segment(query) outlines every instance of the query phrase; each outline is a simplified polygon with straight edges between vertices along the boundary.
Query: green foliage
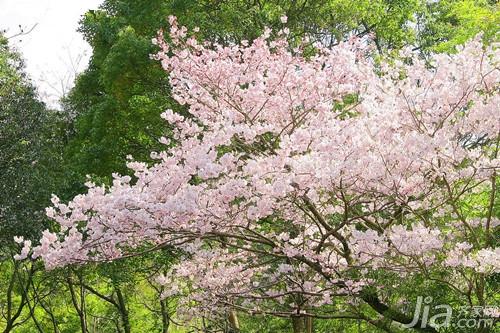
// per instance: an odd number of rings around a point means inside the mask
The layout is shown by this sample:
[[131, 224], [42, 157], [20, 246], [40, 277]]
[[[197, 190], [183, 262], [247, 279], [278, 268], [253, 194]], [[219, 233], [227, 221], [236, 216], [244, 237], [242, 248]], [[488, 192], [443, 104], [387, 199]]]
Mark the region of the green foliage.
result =
[[35, 89], [24, 72], [24, 65], [18, 54], [10, 50], [6, 40], [0, 34], [0, 166], [1, 170], [0, 179], [0, 246], [11, 244], [13, 235], [32, 236], [41, 229], [43, 208], [49, 204], [50, 194], [58, 180], [53, 171], [58, 169], [59, 151], [61, 147], [61, 130], [63, 122], [60, 115], [45, 108], [44, 104], [38, 101]]
[[455, 51], [455, 46], [462, 44], [482, 31], [484, 40], [493, 41], [498, 39], [498, 28], [500, 25], [500, 17], [499, 4], [497, 1], [477, 0], [444, 0], [442, 1], [436, 1], [429, 5], [429, 11], [426, 13], [425, 20], [427, 24], [423, 29], [424, 33], [421, 38], [422, 45], [433, 51], [442, 52], [451, 52]]
[[[87, 71], [79, 77], [76, 85], [67, 100], [67, 106], [79, 116], [75, 125], [75, 135], [68, 147], [68, 159], [73, 169], [81, 175], [92, 174], [109, 177], [112, 171], [125, 172], [124, 160], [129, 153], [139, 160], [148, 160], [149, 151], [159, 147], [157, 140], [163, 133], [164, 126], [159, 119], [159, 114], [167, 107], [168, 95], [166, 79], [160, 68], [149, 59], [149, 55], [153, 50], [149, 39], [138, 35], [132, 27], [126, 26], [117, 33], [113, 45], [103, 50], [98, 49]], [[90, 18], [87, 14], [87, 22], [97, 17]], [[92, 24], [96, 25], [100, 22], [92, 21]]]

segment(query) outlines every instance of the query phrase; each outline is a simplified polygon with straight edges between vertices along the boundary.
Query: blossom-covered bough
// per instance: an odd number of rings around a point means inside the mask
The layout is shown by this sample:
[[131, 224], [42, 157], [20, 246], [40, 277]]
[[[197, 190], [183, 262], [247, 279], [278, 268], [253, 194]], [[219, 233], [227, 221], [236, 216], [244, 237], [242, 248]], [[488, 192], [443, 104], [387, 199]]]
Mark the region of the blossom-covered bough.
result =
[[[28, 241], [19, 257], [41, 257], [48, 269], [75, 263], [112, 260], [165, 247], [180, 249], [184, 257], [167, 276], [158, 276], [158, 282], [170, 286], [165, 296], [180, 295], [179, 312], [188, 315], [214, 315], [231, 309], [287, 317], [345, 318], [364, 320], [385, 330], [413, 321], [412, 314], [399, 310], [397, 303], [419, 294], [409, 286], [418, 283], [434, 289], [444, 289], [461, 304], [487, 306], [495, 294], [488, 279], [500, 271], [500, 251], [498, 245], [498, 186], [500, 114], [498, 52], [494, 45], [484, 48], [478, 37], [451, 55], [436, 55], [427, 63], [407, 51], [398, 62], [376, 63], [367, 55], [370, 50], [365, 41], [352, 39], [328, 50], [317, 44], [314, 55], [304, 55], [302, 46], [293, 49], [282, 37], [270, 41], [269, 31], [252, 43], [227, 46], [199, 43], [172, 19], [168, 44], [161, 33], [156, 41], [162, 50], [157, 56], [170, 76], [173, 97], [189, 111], [184, 116], [167, 109], [162, 116], [174, 130], [172, 139], [161, 138], [167, 150], [151, 155], [159, 160], [153, 167], [136, 161], [128, 162], [136, 177], [116, 176], [110, 189], [90, 183], [88, 193], [78, 196], [66, 205], [55, 198], [47, 213], [61, 228], [56, 232], [45, 231], [39, 245], [32, 249]], [[421, 331], [437, 331], [418, 322], [415, 328]]]

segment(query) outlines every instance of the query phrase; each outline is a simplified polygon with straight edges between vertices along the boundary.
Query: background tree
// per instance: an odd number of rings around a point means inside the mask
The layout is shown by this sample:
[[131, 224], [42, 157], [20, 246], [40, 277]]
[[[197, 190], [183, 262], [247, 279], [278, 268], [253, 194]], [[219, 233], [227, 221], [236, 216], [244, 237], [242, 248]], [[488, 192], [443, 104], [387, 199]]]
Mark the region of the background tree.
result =
[[0, 35], [0, 164], [2, 170], [0, 177], [0, 264], [2, 268], [2, 275], [0, 293], [4, 325], [2, 329], [7, 333], [33, 317], [33, 303], [28, 292], [33, 280], [36, 269], [34, 265], [20, 263], [13, 260], [19, 246], [14, 241], [14, 236], [30, 238], [38, 234], [49, 225], [44, 210], [50, 202], [50, 195], [56, 188], [60, 180], [57, 176], [61, 166], [61, 151], [64, 138], [64, 120], [61, 114], [46, 109], [45, 105], [38, 100], [35, 88], [25, 73], [23, 61], [17, 53], [9, 49], [7, 39]]
[[[0, 36], [0, 142], [1, 148], [0, 164], [2, 171], [0, 182], [1, 195], [0, 200], [0, 223], [2, 242], [12, 245], [12, 238], [16, 233], [21, 236], [32, 236], [41, 229], [41, 224], [44, 219], [43, 211], [49, 200], [55, 177], [46, 177], [51, 170], [58, 169], [58, 151], [61, 145], [58, 129], [59, 115], [46, 109], [43, 103], [38, 101], [35, 89], [25, 74], [22, 62], [18, 54], [9, 50], [6, 39]], [[40, 185], [46, 180], [50, 180], [46, 187]]]

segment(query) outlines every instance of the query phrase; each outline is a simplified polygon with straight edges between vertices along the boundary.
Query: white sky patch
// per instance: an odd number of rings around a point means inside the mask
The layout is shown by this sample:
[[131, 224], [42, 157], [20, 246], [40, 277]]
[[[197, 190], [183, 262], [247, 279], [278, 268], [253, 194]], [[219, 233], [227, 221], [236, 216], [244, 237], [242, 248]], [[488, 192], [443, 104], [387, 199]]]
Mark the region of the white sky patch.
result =
[[82, 37], [77, 31], [79, 21], [84, 13], [90, 9], [96, 9], [104, 0], [0, 0], [0, 30], [7, 30], [6, 37], [12, 36], [20, 32], [19, 25], [26, 31], [36, 27], [27, 35], [15, 37], [9, 40], [11, 46], [15, 47], [23, 56], [26, 62], [26, 68], [38, 89], [41, 97], [50, 107], [57, 107], [59, 98], [65, 94], [73, 85], [75, 74], [86, 68], [91, 53], [90, 46], [83, 41]]

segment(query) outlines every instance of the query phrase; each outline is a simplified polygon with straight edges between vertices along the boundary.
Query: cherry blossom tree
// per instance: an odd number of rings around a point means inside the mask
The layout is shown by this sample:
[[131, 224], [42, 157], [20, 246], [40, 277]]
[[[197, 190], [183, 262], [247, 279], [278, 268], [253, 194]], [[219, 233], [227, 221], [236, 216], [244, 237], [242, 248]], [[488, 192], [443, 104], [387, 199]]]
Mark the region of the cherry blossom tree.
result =
[[[373, 62], [368, 41], [352, 39], [330, 49], [315, 43], [313, 55], [307, 43], [294, 47], [286, 43], [286, 28], [272, 39], [270, 30], [252, 43], [226, 46], [199, 42], [172, 18], [169, 39], [160, 32], [157, 42], [162, 51], [156, 56], [169, 74], [173, 97], [189, 111], [183, 115], [167, 110], [162, 115], [173, 132], [173, 138], [161, 138], [166, 151], [151, 154], [158, 162], [151, 166], [131, 159], [128, 164], [136, 177], [115, 175], [113, 185], [108, 188], [88, 182], [88, 192], [64, 204], [55, 195], [46, 213], [59, 225], [58, 231], [45, 231], [39, 245], [31, 249], [30, 241], [16, 240], [25, 246], [18, 258], [41, 257], [48, 269], [66, 265], [113, 260], [167, 247], [182, 251], [183, 259], [167, 275], [158, 276], [157, 283], [168, 286], [165, 296], [179, 296], [179, 316], [216, 316], [231, 310], [293, 318], [299, 332], [303, 318], [347, 319], [362, 320], [388, 332], [412, 321], [412, 315], [398, 308], [397, 303], [406, 299], [402, 287], [417, 283], [443, 288], [465, 304], [487, 306], [495, 295], [487, 280], [500, 271], [500, 251], [495, 233], [499, 225], [497, 183], [500, 119], [498, 111], [499, 54], [495, 44], [485, 48], [478, 37], [457, 50], [455, 55], [435, 55], [427, 63], [405, 50], [397, 61]], [[416, 330], [436, 333], [436, 328], [417, 322]]]

